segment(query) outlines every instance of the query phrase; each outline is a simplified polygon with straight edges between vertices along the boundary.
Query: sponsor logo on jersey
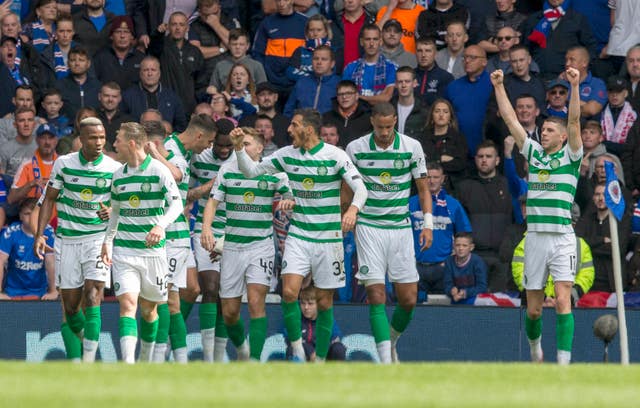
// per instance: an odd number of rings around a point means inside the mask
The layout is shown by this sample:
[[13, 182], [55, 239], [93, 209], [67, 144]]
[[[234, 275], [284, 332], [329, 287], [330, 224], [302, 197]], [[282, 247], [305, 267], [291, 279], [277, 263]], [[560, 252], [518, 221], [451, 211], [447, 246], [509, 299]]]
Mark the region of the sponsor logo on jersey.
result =
[[253, 192], [249, 191], [243, 194], [243, 201], [248, 204], [250, 204], [254, 202], [255, 200], [255, 195]]
[[138, 208], [140, 205], [140, 199], [137, 195], [133, 195], [129, 197], [128, 201], [131, 207], [136, 208]]
[[311, 190], [314, 186], [315, 184], [313, 179], [309, 178], [305, 178], [304, 180], [303, 178], [302, 184], [303, 188], [307, 190]]
[[382, 172], [379, 177], [380, 177], [380, 179], [381, 183], [386, 185], [391, 183], [392, 179], [392, 177], [390, 173], [388, 172]]
[[91, 201], [93, 197], [93, 193], [91, 189], [90, 188], [86, 188], [82, 190], [81, 189], [80, 195], [81, 199], [85, 201]]

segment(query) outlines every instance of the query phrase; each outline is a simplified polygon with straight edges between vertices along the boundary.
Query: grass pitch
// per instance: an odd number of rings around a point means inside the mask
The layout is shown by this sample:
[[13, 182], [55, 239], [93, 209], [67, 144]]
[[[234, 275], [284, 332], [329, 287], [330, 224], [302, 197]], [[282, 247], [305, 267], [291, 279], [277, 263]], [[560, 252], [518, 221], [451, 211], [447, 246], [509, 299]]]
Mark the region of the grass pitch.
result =
[[68, 363], [53, 363], [31, 364], [20, 362], [0, 362], [0, 400], [3, 407], [26, 406], [66, 407], [77, 406], [101, 407], [178, 407], [201, 406], [232, 407], [315, 407], [332, 408], [355, 407], [546, 407], [634, 407], [640, 400], [640, 366], [581, 364], [564, 367], [554, 365], [461, 363], [404, 363], [393, 367], [361, 363], [340, 363], [320, 365], [299, 365], [286, 363], [206, 365], [202, 363], [193, 363], [183, 366], [171, 364], [126, 366], [122, 364], [79, 365]]

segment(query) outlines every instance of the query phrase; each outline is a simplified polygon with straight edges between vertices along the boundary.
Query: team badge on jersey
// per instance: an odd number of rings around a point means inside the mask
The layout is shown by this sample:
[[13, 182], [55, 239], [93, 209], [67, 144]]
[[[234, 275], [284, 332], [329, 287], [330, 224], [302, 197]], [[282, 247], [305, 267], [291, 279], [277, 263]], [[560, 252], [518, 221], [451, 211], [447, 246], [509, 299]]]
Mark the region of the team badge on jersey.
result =
[[323, 176], [325, 176], [327, 173], [328, 172], [327, 167], [323, 166], [319, 166], [317, 170], [318, 171], [318, 175]]
[[551, 169], [555, 169], [559, 167], [560, 165], [560, 161], [556, 158], [555, 158], [551, 160], [549, 164], [551, 168]]
[[258, 188], [262, 190], [267, 190], [268, 188], [268, 182], [264, 180], [260, 180], [258, 183]]
[[95, 185], [100, 188], [104, 188], [107, 184], [107, 180], [105, 178], [101, 177], [97, 179], [96, 180]]
[[151, 184], [147, 182], [143, 182], [141, 186], [141, 191], [144, 193], [149, 193], [151, 190]]
[[359, 269], [360, 274], [364, 275], [368, 274], [369, 270], [368, 266], [364, 265], [361, 265]]
[[404, 164], [404, 161], [400, 159], [396, 159], [395, 161], [394, 159], [394, 167], [395, 169], [399, 169], [403, 168]]

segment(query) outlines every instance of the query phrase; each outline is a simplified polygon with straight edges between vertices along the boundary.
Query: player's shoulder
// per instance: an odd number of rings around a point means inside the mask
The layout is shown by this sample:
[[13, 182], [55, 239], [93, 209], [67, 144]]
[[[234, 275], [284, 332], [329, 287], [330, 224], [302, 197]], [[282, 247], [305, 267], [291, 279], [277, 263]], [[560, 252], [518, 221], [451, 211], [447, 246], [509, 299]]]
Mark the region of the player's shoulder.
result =
[[103, 153], [103, 157], [101, 165], [102, 168], [107, 169], [112, 172], [114, 172], [119, 169], [123, 167], [122, 163]]

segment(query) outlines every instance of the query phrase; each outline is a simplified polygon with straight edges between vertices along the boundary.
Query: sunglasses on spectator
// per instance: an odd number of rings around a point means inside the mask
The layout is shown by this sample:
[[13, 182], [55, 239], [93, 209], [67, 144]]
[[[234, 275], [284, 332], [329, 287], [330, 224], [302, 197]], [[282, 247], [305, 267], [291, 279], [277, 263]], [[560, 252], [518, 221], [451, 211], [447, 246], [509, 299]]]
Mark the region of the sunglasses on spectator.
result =
[[515, 38], [517, 38], [514, 36], [498, 36], [496, 37], [497, 41], [501, 41], [505, 40], [506, 41], [510, 41]]

